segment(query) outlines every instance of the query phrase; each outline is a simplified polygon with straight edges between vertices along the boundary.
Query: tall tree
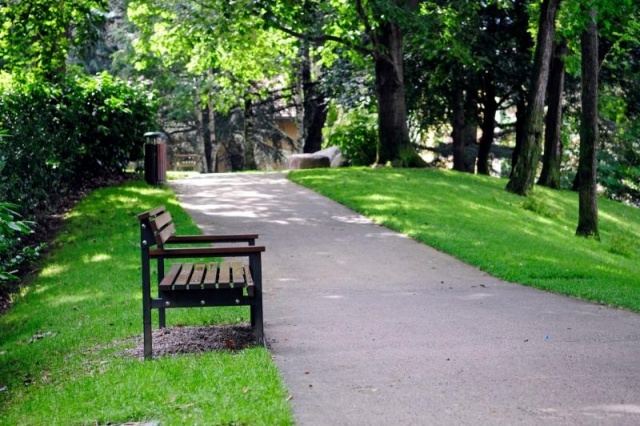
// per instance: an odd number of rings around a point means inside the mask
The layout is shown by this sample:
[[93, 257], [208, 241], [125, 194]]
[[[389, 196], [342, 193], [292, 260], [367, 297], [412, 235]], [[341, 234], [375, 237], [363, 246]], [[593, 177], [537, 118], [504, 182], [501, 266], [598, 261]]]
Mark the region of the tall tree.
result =
[[561, 0], [544, 0], [541, 8], [536, 49], [534, 58], [533, 77], [531, 81], [531, 89], [529, 93], [525, 126], [525, 133], [512, 174], [506, 189], [511, 192], [524, 196], [533, 186], [538, 166], [543, 132], [545, 98], [548, 81], [551, 56], [553, 49], [556, 15]]
[[597, 186], [597, 153], [598, 131], [598, 75], [599, 65], [598, 54], [597, 13], [593, 8], [590, 12], [591, 18], [581, 36], [581, 52], [582, 56], [581, 65], [582, 77], [581, 100], [582, 106], [580, 130], [580, 154], [578, 170], [579, 217], [576, 235], [599, 238], [598, 221]]
[[[414, 166], [424, 164], [412, 146], [408, 130], [404, 75], [404, 29], [419, 22], [419, 0], [390, 0], [345, 2], [338, 0], [323, 1], [313, 0], [304, 2], [263, 0], [263, 15], [267, 23], [288, 34], [324, 47], [328, 52], [332, 51], [331, 46], [347, 47], [352, 52], [372, 59], [375, 76], [380, 146], [378, 161], [383, 164], [389, 162], [399, 165]], [[317, 25], [308, 25], [308, 16], [313, 16], [321, 20], [321, 32], [316, 31]]]
[[563, 149], [561, 138], [561, 134], [563, 111], [562, 105], [564, 96], [565, 66], [565, 56], [567, 52], [567, 42], [564, 38], [556, 45], [550, 71], [550, 76], [548, 86], [548, 109], [546, 117], [545, 130], [545, 142], [543, 154], [543, 165], [538, 184], [555, 189], [560, 189], [560, 171]]
[[322, 130], [327, 117], [328, 107], [326, 99], [318, 80], [313, 78], [312, 74], [313, 62], [310, 50], [309, 45], [306, 41], [302, 41], [301, 53], [300, 78], [300, 83], [302, 87], [302, 109], [303, 109], [301, 129], [304, 153], [312, 153], [320, 150], [322, 146]]

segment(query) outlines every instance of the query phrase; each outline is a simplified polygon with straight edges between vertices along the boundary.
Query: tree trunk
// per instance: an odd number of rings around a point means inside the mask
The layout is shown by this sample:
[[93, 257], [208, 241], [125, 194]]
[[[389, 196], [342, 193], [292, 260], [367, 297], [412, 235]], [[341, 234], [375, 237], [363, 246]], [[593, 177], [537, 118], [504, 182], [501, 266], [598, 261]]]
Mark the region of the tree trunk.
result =
[[257, 169], [257, 166], [255, 158], [255, 138], [256, 138], [254, 126], [253, 106], [251, 100], [245, 100], [244, 117], [245, 132], [244, 136], [243, 159], [240, 170], [253, 170]]
[[464, 134], [463, 167], [463, 171], [470, 173], [474, 173], [475, 171], [478, 127], [478, 108], [477, 89], [474, 78], [471, 78], [466, 91], [465, 92], [465, 112]]
[[464, 91], [460, 88], [456, 88], [452, 100], [452, 128], [453, 162], [453, 169], [459, 171], [464, 171], [465, 133], [465, 120], [464, 97]]
[[380, 147], [377, 163], [382, 164], [389, 162], [406, 166], [414, 165], [417, 155], [411, 146], [407, 124], [407, 116], [403, 75], [403, 36], [399, 27], [387, 21], [380, 26], [380, 35], [377, 39], [379, 44], [378, 51], [375, 55], [375, 73]]
[[533, 186], [537, 170], [541, 148], [544, 119], [544, 111], [546, 90], [548, 81], [551, 55], [553, 48], [553, 40], [555, 32], [555, 20], [560, 0], [544, 0], [541, 11], [538, 36], [534, 61], [532, 85], [528, 100], [525, 136], [523, 140], [513, 172], [506, 189], [511, 192], [524, 196]]
[[525, 134], [526, 108], [526, 103], [523, 96], [517, 101], [516, 108], [515, 139], [515, 146], [513, 152], [512, 151], [510, 178], [513, 178], [514, 172], [519, 156], [521, 150], [524, 143]]
[[212, 173], [214, 170], [212, 159], [212, 153], [213, 149], [212, 136], [216, 133], [213, 131], [214, 121], [215, 121], [212, 116], [212, 111], [208, 102], [203, 106], [201, 108], [201, 128], [203, 139], [204, 161], [205, 173]]
[[323, 94], [320, 90], [317, 82], [312, 81], [311, 70], [311, 60], [308, 45], [305, 44], [301, 52], [302, 57], [301, 74], [303, 97], [303, 106], [302, 137], [304, 142], [303, 149], [303, 153], [313, 153], [322, 149], [322, 132], [327, 114], [327, 106], [325, 98]]
[[483, 115], [482, 130], [482, 134], [479, 146], [477, 162], [477, 172], [481, 174], [490, 175], [490, 170], [489, 157], [495, 134], [495, 118], [498, 108], [498, 104], [496, 100], [496, 90], [492, 71], [489, 71], [484, 77]]
[[582, 67], [582, 78], [581, 101], [582, 106], [580, 132], [580, 154], [578, 170], [579, 217], [576, 235], [599, 238], [598, 223], [597, 184], [596, 174], [597, 170], [598, 114], [598, 43], [596, 17], [596, 10], [591, 10], [591, 21], [581, 37]]
[[560, 42], [555, 48], [554, 57], [551, 65], [548, 89], [548, 108], [546, 117], [545, 132], [545, 146], [543, 156], [543, 165], [538, 184], [555, 189], [560, 189], [560, 170], [563, 148], [561, 140], [561, 132], [563, 112], [562, 108], [565, 73], [565, 56], [567, 52], [567, 44], [566, 39]]

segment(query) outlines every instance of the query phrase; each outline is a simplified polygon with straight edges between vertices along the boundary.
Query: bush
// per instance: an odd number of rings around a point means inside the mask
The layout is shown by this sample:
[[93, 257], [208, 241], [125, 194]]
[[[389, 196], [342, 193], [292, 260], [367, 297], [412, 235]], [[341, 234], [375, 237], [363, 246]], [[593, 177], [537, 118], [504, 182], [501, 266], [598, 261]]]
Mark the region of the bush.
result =
[[599, 166], [598, 170], [600, 183], [604, 189], [605, 195], [609, 198], [640, 206], [640, 123], [635, 126], [624, 131], [611, 138], [603, 138], [607, 148], [599, 152]]
[[20, 215], [15, 211], [19, 206], [8, 203], [0, 203], [0, 288], [8, 281], [17, 279], [15, 274], [19, 268], [35, 260], [44, 246], [32, 247], [22, 247], [20, 243], [20, 235], [30, 233], [31, 231], [29, 222], [16, 220]]
[[371, 113], [364, 110], [355, 110], [344, 112], [339, 109], [334, 105], [330, 105], [327, 120], [327, 126], [325, 129], [325, 146], [338, 146], [341, 150], [345, 158], [353, 165], [370, 165], [376, 162], [379, 142], [378, 140], [377, 121], [377, 117], [376, 113]]
[[155, 107], [148, 93], [140, 87], [117, 79], [106, 74], [91, 77], [82, 75], [69, 77], [62, 83], [54, 84], [41, 81], [19, 81], [15, 78], [5, 75], [0, 80], [0, 126], [8, 132], [8, 136], [0, 139], [0, 200], [10, 201], [21, 206], [23, 214], [30, 216], [37, 212], [52, 210], [58, 200], [88, 179], [98, 176], [108, 176], [114, 173], [123, 172], [128, 162], [142, 159], [145, 132], [155, 127]]

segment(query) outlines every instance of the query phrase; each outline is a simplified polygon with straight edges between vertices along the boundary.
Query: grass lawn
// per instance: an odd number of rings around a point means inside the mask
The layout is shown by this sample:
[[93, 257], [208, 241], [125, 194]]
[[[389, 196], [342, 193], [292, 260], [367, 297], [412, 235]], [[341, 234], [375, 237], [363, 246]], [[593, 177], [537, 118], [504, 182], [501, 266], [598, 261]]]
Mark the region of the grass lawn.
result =
[[[267, 349], [258, 347], [235, 352], [219, 352], [158, 358], [146, 362], [120, 353], [136, 345], [132, 338], [142, 336], [139, 233], [137, 213], [162, 203], [169, 207], [182, 233], [199, 233], [197, 228], [179, 206], [171, 190], [151, 187], [139, 182], [132, 182], [122, 186], [97, 190], [82, 202], [69, 214], [64, 227], [43, 263], [41, 271], [16, 299], [14, 307], [0, 319], [0, 425], [52, 425], [113, 424], [157, 419], [162, 425], [190, 424], [237, 424], [293, 424], [291, 408], [277, 370]], [[177, 309], [167, 311], [167, 325], [185, 324], [194, 325], [248, 321], [248, 308], [232, 308]]]
[[436, 169], [378, 169], [351, 168], [296, 171], [289, 174], [291, 180], [313, 189], [373, 219], [377, 222], [452, 255], [497, 277], [510, 281], [595, 302], [640, 312], [640, 209], [603, 199], [599, 199], [600, 241], [575, 236], [578, 218], [578, 197], [576, 193], [536, 187], [532, 198], [524, 198], [505, 192], [506, 180]]

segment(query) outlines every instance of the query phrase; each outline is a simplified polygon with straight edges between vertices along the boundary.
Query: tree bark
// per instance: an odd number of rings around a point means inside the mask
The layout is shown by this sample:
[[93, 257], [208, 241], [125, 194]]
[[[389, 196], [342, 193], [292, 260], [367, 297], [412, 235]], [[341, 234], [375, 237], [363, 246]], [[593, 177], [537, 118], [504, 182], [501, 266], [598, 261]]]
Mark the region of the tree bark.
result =
[[403, 37], [399, 28], [391, 23], [386, 23], [381, 26], [381, 35], [380, 40], [384, 53], [377, 53], [375, 60], [376, 91], [378, 106], [380, 149], [377, 161], [382, 164], [398, 160], [400, 156], [400, 146], [409, 144], [409, 137], [408, 133], [403, 78], [403, 65], [402, 61], [403, 43]]
[[303, 153], [313, 153], [322, 149], [322, 130], [326, 121], [327, 111], [327, 105], [324, 95], [321, 91], [317, 82], [312, 81], [311, 68], [311, 60], [308, 46], [306, 44], [302, 49], [301, 81], [302, 79], [303, 103], [302, 138], [304, 142], [303, 147]]
[[491, 149], [495, 136], [495, 118], [498, 108], [498, 104], [496, 100], [496, 90], [492, 71], [488, 71], [483, 80], [484, 89], [483, 104], [483, 111], [482, 134], [479, 146], [477, 162], [477, 172], [481, 174], [490, 175], [489, 157]]
[[512, 151], [510, 178], [513, 178], [515, 170], [521, 149], [524, 144], [525, 133], [526, 109], [526, 103], [523, 96], [517, 101], [516, 108], [515, 139], [515, 146], [513, 152]]
[[212, 111], [208, 102], [203, 106], [201, 108], [201, 126], [203, 138], [204, 161], [205, 173], [212, 173], [214, 170], [212, 159], [213, 144], [212, 137], [215, 133], [212, 129], [215, 121], [212, 116]]
[[567, 52], [567, 44], [566, 39], [556, 45], [554, 52], [554, 57], [551, 64], [549, 81], [548, 86], [548, 105], [545, 128], [545, 145], [543, 155], [543, 164], [541, 174], [537, 184], [554, 189], [560, 189], [560, 171], [563, 149], [561, 138], [561, 132], [563, 112], [562, 108], [565, 74], [565, 56]]
[[417, 156], [411, 147], [407, 123], [407, 116], [404, 85], [403, 66], [403, 36], [399, 26], [386, 22], [379, 27], [380, 34], [377, 38], [379, 45], [378, 52], [374, 54], [375, 62], [375, 70], [376, 90], [378, 109], [378, 120], [380, 145], [377, 163], [382, 164], [389, 162], [409, 166], [415, 158], [402, 158]]
[[464, 171], [465, 133], [465, 120], [464, 97], [464, 91], [460, 88], [455, 88], [452, 100], [452, 128], [453, 162], [453, 169], [459, 171]]
[[598, 72], [599, 68], [598, 55], [598, 42], [596, 18], [596, 10], [590, 10], [591, 20], [581, 37], [582, 64], [581, 62], [582, 77], [581, 102], [582, 106], [580, 132], [580, 154], [578, 170], [579, 216], [576, 235], [599, 238], [598, 221], [597, 186], [596, 173], [597, 169], [598, 115]]
[[477, 87], [475, 83], [475, 78], [471, 78], [465, 93], [465, 115], [464, 136], [463, 167], [463, 171], [470, 173], [475, 173], [477, 136], [478, 132], [478, 108]]
[[253, 170], [257, 169], [257, 166], [255, 158], [255, 137], [256, 139], [254, 124], [253, 106], [251, 100], [245, 100], [244, 117], [244, 122], [245, 128], [243, 152], [243, 159], [242, 164], [239, 170]]
[[550, 61], [553, 45], [553, 40], [555, 32], [555, 20], [560, 0], [544, 0], [541, 11], [538, 36], [535, 54], [533, 71], [532, 88], [529, 94], [525, 132], [523, 143], [519, 151], [517, 160], [512, 172], [512, 176], [507, 185], [506, 190], [523, 196], [532, 188], [536, 175], [540, 154], [544, 120], [544, 112], [546, 89], [549, 75]]

